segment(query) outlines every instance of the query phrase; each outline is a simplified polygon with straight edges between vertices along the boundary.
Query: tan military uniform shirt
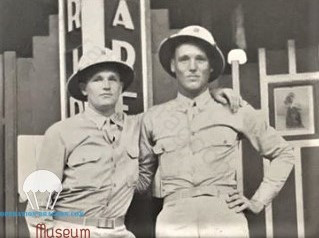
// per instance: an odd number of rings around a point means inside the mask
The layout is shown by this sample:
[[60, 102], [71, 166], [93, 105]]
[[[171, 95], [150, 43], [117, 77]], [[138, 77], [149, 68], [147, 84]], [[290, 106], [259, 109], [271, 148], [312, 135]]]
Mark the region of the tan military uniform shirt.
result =
[[292, 168], [294, 161], [292, 149], [287, 142], [280, 137], [275, 130], [266, 123], [262, 114], [248, 105], [239, 109], [238, 113], [232, 113], [229, 108], [214, 101], [207, 90], [192, 101], [180, 94], [175, 99], [152, 108], [143, 116], [140, 143], [140, 175], [138, 189], [142, 190], [147, 188], [153, 178], [158, 162], [158, 172], [161, 178], [157, 185], [162, 197], [186, 188], [217, 186], [223, 187], [236, 188], [236, 174], [239, 142], [242, 137], [246, 137], [261, 155], [272, 161], [268, 172], [253, 198], [267, 205], [279, 191], [286, 180]]
[[83, 211], [85, 216], [98, 217], [117, 217], [125, 215], [132, 199], [138, 178], [138, 144], [140, 123], [139, 116], [128, 116], [124, 114], [114, 114], [109, 118], [102, 116], [88, 107], [85, 112], [55, 124], [47, 130], [39, 159], [38, 169], [46, 169], [56, 174], [62, 181], [63, 189], [58, 199], [54, 209], [62, 212]]

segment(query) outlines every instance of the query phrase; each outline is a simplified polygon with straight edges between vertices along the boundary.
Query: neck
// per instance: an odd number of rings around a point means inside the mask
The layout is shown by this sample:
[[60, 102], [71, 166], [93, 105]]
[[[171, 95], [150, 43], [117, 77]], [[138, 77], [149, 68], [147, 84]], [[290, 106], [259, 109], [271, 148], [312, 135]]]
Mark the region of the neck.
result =
[[115, 113], [115, 108], [114, 106], [99, 108], [97, 108], [89, 104], [88, 106], [93, 110], [99, 114], [100, 114], [106, 117], [110, 117], [111, 115]]
[[203, 93], [207, 90], [208, 86], [205, 87], [199, 90], [193, 91], [188, 90], [188, 91], [180, 87], [178, 88], [178, 92], [182, 94], [184, 96], [188, 98], [193, 99], [197, 97]]

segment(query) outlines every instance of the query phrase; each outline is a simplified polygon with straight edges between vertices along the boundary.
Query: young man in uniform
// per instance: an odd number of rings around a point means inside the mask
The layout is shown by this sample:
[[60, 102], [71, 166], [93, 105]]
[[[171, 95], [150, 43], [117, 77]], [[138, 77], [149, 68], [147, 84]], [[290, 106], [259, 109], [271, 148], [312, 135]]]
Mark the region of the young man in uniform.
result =
[[[189, 26], [166, 39], [160, 44], [159, 57], [163, 68], [172, 76], [176, 78], [178, 89], [178, 94], [176, 98], [166, 103], [154, 107], [144, 114], [141, 127], [140, 152], [140, 176], [138, 186], [140, 190], [147, 189], [152, 180], [158, 166], [155, 182], [156, 189], [164, 199], [163, 209], [157, 217], [156, 228], [156, 237], [248, 237], [249, 233], [246, 219], [242, 211], [247, 210], [258, 214], [265, 206], [269, 204], [283, 186], [293, 166], [294, 158], [292, 149], [286, 141], [278, 135], [276, 131], [266, 123], [262, 115], [249, 105], [239, 108], [238, 113], [231, 113], [229, 106], [218, 103], [209, 95], [208, 85], [222, 73], [224, 68], [224, 57], [210, 32], [201, 26]], [[236, 174], [239, 142], [242, 137], [247, 138], [259, 153], [271, 161], [269, 169], [262, 182], [252, 198], [248, 199], [237, 189]]]

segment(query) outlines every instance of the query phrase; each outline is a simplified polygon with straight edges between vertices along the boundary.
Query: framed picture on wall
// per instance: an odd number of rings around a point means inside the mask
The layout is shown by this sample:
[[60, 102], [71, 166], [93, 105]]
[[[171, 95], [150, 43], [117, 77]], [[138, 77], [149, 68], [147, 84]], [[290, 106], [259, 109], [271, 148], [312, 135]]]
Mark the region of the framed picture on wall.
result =
[[304, 85], [300, 86], [287, 86], [274, 88], [274, 105], [275, 127], [278, 132], [283, 136], [296, 135], [302, 135], [313, 134], [315, 133], [314, 112], [314, 94], [312, 85]]

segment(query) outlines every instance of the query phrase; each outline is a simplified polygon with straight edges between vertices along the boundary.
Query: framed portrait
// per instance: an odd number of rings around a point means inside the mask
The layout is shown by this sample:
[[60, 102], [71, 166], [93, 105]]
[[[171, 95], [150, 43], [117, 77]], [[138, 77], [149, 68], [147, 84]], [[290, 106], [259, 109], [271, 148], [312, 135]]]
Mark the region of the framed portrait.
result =
[[307, 135], [315, 133], [314, 104], [314, 92], [313, 85], [297, 85], [295, 86], [287, 86], [274, 88], [273, 94], [274, 98], [274, 110], [275, 128], [280, 134], [284, 136], [297, 135]]

